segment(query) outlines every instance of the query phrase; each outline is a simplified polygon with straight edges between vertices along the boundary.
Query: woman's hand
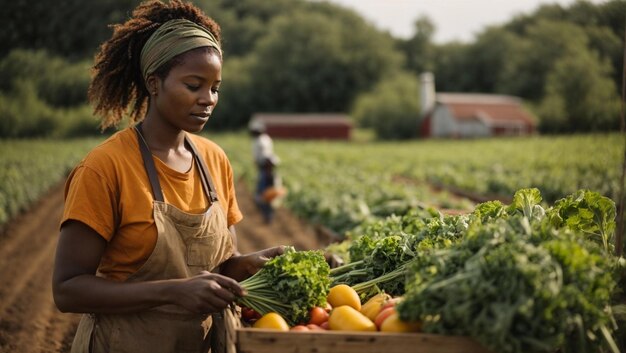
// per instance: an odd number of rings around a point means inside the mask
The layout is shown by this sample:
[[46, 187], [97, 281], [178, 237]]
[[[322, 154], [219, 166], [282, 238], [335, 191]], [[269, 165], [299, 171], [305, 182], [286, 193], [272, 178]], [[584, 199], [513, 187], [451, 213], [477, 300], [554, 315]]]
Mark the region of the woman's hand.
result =
[[277, 246], [248, 254], [232, 257], [222, 264], [221, 273], [238, 281], [241, 281], [249, 277], [259, 271], [268, 260], [284, 253], [285, 246]]
[[176, 284], [176, 288], [172, 292], [173, 297], [172, 300], [178, 305], [192, 312], [203, 313], [213, 313], [218, 312], [225, 308], [237, 298], [245, 294], [243, 288], [234, 279], [226, 277], [222, 275], [206, 271], [202, 271], [202, 273], [189, 279], [182, 280]]

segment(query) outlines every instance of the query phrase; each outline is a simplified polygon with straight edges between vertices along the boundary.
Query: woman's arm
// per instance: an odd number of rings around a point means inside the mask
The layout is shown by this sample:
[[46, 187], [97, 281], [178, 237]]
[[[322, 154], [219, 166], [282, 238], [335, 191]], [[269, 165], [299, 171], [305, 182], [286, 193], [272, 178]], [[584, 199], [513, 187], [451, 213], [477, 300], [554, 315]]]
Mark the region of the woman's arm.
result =
[[83, 223], [76, 221], [68, 221], [63, 225], [57, 247], [53, 277], [53, 294], [56, 305], [62, 312], [93, 313], [127, 313], [140, 311], [164, 304], [175, 304], [197, 313], [210, 313], [219, 311], [233, 301], [235, 297], [243, 295], [243, 290], [235, 280], [217, 274], [206, 272], [188, 279], [181, 279], [130, 283], [110, 281], [96, 276], [96, 271], [107, 244], [99, 234]]

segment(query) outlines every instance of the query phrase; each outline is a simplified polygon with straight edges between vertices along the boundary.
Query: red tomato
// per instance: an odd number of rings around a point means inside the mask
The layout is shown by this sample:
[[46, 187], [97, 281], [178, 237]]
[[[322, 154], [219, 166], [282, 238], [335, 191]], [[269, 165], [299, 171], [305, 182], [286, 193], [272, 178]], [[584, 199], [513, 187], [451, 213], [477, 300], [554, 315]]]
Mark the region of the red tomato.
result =
[[395, 313], [396, 313], [396, 311], [394, 307], [389, 307], [387, 308], [382, 310], [377, 316], [374, 322], [377, 328], [380, 329], [381, 326], [386, 319], [391, 315]]
[[332, 311], [332, 305], [331, 307], [330, 303], [327, 302], [325, 307], [325, 311], [329, 313]]
[[242, 318], [247, 321], [253, 319], [253, 310], [249, 308], [245, 307], [242, 307], [241, 310]]
[[247, 307], [242, 307], [242, 318], [246, 321], [250, 321], [255, 320], [260, 318], [261, 316], [259, 313], [252, 309]]
[[308, 324], [320, 325], [325, 322], [328, 321], [329, 315], [324, 308], [319, 307], [315, 307], [310, 310], [309, 314], [310, 318]]

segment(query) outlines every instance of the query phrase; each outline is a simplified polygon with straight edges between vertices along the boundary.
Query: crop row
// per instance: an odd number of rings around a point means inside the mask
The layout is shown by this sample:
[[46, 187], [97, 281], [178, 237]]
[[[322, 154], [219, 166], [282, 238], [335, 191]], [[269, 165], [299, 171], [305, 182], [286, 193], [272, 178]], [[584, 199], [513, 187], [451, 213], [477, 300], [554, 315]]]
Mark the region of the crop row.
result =
[[589, 189], [610, 197], [616, 200], [619, 187], [619, 181], [624, 145], [623, 137], [617, 134], [553, 137], [537, 137], [513, 139], [498, 139], [480, 140], [445, 144], [432, 142], [416, 145], [416, 152], [412, 158], [412, 166], [405, 169], [406, 176], [448, 186], [453, 186], [485, 195], [511, 195], [520, 188], [538, 187], [547, 201], [552, 202], [579, 189]]
[[0, 229], [10, 219], [39, 199], [52, 186], [60, 182], [77, 162], [85, 155], [87, 151], [97, 143], [98, 139], [61, 140], [0, 140]]

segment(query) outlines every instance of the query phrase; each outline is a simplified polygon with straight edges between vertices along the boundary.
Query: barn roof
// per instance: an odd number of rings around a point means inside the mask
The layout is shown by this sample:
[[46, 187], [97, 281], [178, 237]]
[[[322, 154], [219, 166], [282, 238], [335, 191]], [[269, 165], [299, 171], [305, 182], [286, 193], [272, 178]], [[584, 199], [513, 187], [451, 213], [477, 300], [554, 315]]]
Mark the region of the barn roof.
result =
[[334, 113], [257, 113], [252, 116], [252, 120], [258, 120], [263, 122], [266, 126], [271, 125], [289, 125], [293, 126], [298, 125], [322, 125], [327, 126], [331, 125], [338, 126], [344, 126], [351, 127], [352, 123], [348, 116], [344, 114]]
[[447, 106], [450, 110], [453, 116], [459, 121], [481, 120], [490, 125], [495, 125], [524, 124], [532, 126], [536, 125], [535, 121], [530, 113], [527, 112], [522, 105], [522, 100], [516, 97], [503, 95], [483, 94], [449, 93], [437, 93], [436, 98], [437, 104]]

